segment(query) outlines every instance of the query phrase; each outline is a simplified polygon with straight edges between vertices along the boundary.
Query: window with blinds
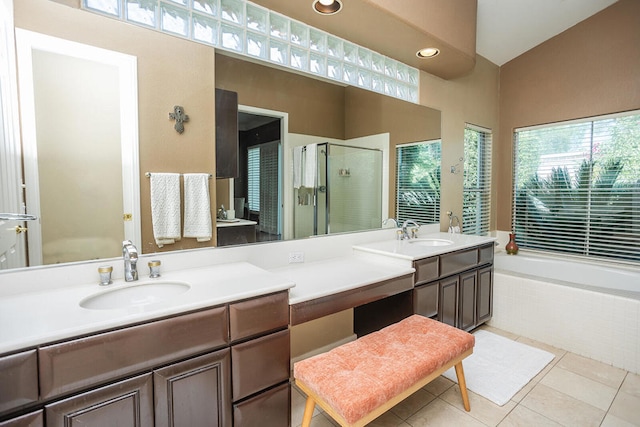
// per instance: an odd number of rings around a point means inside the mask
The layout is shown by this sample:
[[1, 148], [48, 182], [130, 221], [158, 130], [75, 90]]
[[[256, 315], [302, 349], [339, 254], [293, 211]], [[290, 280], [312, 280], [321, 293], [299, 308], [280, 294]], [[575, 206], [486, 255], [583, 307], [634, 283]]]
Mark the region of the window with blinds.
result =
[[467, 124], [465, 128], [464, 139], [464, 178], [462, 224], [462, 232], [466, 234], [485, 235], [489, 232], [491, 194], [491, 157], [492, 135], [490, 130]]
[[401, 223], [408, 219], [416, 221], [421, 225], [439, 223], [440, 219], [440, 194], [441, 144], [440, 140], [423, 142], [396, 146], [396, 220]]
[[517, 129], [514, 136], [515, 162], [513, 224], [519, 247], [592, 257], [640, 262], [640, 110], [630, 113], [613, 115], [536, 127]]
[[259, 212], [260, 210], [260, 146], [256, 146], [248, 149], [248, 172], [247, 181], [248, 185], [247, 200], [248, 206], [250, 211]]

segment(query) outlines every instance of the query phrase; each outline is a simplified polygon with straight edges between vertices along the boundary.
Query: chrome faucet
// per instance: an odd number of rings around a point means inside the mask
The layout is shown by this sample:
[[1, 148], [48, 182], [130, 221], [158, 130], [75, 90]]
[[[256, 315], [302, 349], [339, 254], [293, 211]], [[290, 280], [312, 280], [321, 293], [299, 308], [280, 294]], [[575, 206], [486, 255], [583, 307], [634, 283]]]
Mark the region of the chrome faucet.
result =
[[384, 220], [383, 219], [382, 226], [384, 229], [388, 223], [392, 223], [393, 224], [393, 228], [397, 228], [398, 226], [397, 221], [393, 218], [388, 218]]
[[129, 240], [124, 240], [123, 243], [123, 248], [122, 250], [124, 262], [125, 276], [125, 281], [129, 282], [138, 280], [137, 264], [138, 256], [138, 251], [134, 244]]
[[[402, 226], [402, 240], [407, 239], [416, 238], [417, 236], [418, 231], [419, 227], [420, 227], [418, 223], [412, 220], [405, 220]], [[408, 228], [409, 224], [415, 226], [412, 228], [410, 234]]]

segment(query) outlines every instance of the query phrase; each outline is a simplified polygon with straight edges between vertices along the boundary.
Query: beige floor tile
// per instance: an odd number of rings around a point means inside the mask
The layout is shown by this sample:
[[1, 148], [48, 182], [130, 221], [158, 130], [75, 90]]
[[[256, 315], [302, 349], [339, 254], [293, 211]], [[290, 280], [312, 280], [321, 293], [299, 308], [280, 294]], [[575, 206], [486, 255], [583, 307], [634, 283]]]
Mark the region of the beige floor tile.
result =
[[563, 393], [541, 384], [537, 384], [529, 394], [524, 398], [520, 404], [540, 414], [565, 426], [578, 426], [582, 427], [595, 426], [599, 426], [606, 412]]
[[405, 420], [414, 414], [436, 398], [436, 396], [422, 388], [392, 408], [391, 411], [393, 413], [401, 419]]
[[[497, 426], [516, 405], [516, 402], [511, 401], [502, 406], [499, 406], [487, 399], [473, 392], [468, 392], [471, 410], [469, 414], [476, 419], [489, 426]], [[465, 411], [460, 393], [459, 387], [457, 384], [442, 395], [441, 398], [461, 411]]]
[[545, 385], [600, 409], [604, 411], [608, 410], [617, 392], [617, 388], [609, 387], [601, 383], [562, 368], [557, 365], [539, 382]]
[[510, 412], [507, 416], [499, 425], [499, 427], [529, 427], [533, 426], [540, 427], [561, 427], [561, 425], [519, 404], [514, 410]]
[[619, 391], [621, 391], [633, 396], [640, 397], [640, 375], [635, 374], [631, 373], [627, 373], [625, 378]]
[[[306, 396], [298, 389], [294, 386], [291, 390], [291, 424], [294, 426], [300, 426], [302, 421], [306, 400]], [[316, 406], [314, 413], [314, 417], [321, 412], [320, 408]]]
[[624, 370], [572, 353], [567, 353], [557, 364], [557, 366], [583, 376], [599, 382], [606, 385], [617, 389], [621, 384], [626, 374]]
[[600, 427], [637, 427], [637, 424], [633, 424], [623, 420], [609, 413], [608, 413], [602, 423]]
[[391, 412], [387, 412], [382, 415], [371, 422], [371, 423], [367, 424], [367, 427], [392, 427], [409, 426], [399, 417]]
[[635, 396], [619, 391], [613, 402], [609, 411], [610, 414], [634, 425], [640, 426], [640, 397]]
[[438, 396], [443, 393], [450, 388], [456, 383], [443, 376], [440, 376], [422, 388], [427, 391], [436, 396]]
[[323, 413], [321, 414], [315, 415], [312, 419], [311, 423], [311, 427], [339, 427], [339, 424], [332, 420], [330, 417], [326, 416], [327, 415]]
[[467, 413], [459, 410], [439, 398], [433, 401], [408, 419], [405, 421], [412, 427], [449, 427], [453, 426], [460, 427], [481, 427], [484, 425], [475, 419]]

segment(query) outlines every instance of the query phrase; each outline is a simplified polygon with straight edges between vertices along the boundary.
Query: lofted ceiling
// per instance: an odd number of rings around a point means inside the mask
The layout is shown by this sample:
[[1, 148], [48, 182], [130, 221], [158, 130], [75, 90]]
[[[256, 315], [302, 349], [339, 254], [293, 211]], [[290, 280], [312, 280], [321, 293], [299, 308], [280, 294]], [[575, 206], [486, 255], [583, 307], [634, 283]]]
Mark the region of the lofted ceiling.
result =
[[616, 2], [618, 0], [477, 0], [477, 22], [476, 53], [498, 65], [502, 65], [525, 52], [564, 31]]
[[[383, 0], [343, 0], [343, 10], [332, 16], [321, 16], [313, 12], [311, 6], [312, 0], [252, 0], [257, 3], [313, 26], [324, 30], [445, 79], [450, 79], [466, 75], [474, 68], [476, 53], [498, 65], [502, 65], [525, 52], [564, 31], [616, 2], [616, 0]], [[415, 53], [418, 49], [429, 46], [437, 47], [442, 52], [437, 57], [426, 60], [416, 58]]]

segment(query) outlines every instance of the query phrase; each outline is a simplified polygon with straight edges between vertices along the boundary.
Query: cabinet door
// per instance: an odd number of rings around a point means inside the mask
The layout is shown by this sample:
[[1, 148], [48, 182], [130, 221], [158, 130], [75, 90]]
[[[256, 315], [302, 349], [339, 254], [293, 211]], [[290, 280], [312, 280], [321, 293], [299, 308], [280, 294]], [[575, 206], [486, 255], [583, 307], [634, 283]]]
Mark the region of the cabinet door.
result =
[[8, 411], [30, 403], [38, 401], [38, 376], [37, 355], [36, 350], [30, 350], [19, 353], [0, 357], [0, 413]]
[[172, 426], [231, 426], [230, 350], [230, 349], [226, 349], [174, 364], [154, 371], [155, 411], [155, 427]]
[[64, 427], [80, 425], [103, 427], [116, 426], [154, 427], [153, 412], [153, 390], [151, 374], [146, 374], [73, 396], [68, 398], [45, 406], [46, 423], [47, 427]]
[[232, 178], [238, 176], [238, 142], [239, 138], [238, 129], [238, 97], [237, 93], [220, 89], [215, 89], [215, 96], [216, 143], [216, 178]]
[[414, 313], [427, 317], [433, 318], [437, 318], [439, 301], [439, 282], [436, 281], [425, 285], [419, 286], [414, 289]]
[[452, 326], [457, 326], [458, 310], [458, 276], [452, 276], [452, 277], [439, 281], [440, 287], [439, 321]]
[[491, 266], [483, 268], [478, 271], [477, 302], [477, 323], [478, 325], [485, 322], [491, 318], [492, 314], [492, 290], [493, 268], [494, 267]]
[[476, 321], [476, 288], [477, 274], [475, 270], [460, 275], [459, 313], [460, 317], [458, 326], [459, 328], [467, 331], [475, 327]]

